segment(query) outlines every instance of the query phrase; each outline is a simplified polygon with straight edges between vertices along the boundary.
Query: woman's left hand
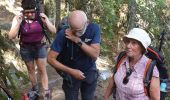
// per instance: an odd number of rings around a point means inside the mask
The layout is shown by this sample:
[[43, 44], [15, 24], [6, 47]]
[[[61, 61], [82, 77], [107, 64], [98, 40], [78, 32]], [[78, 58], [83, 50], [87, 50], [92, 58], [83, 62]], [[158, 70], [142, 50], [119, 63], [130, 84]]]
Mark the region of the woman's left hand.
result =
[[44, 13], [40, 13], [41, 21], [42, 19], [43, 23], [47, 23], [48, 19], [48, 18]]

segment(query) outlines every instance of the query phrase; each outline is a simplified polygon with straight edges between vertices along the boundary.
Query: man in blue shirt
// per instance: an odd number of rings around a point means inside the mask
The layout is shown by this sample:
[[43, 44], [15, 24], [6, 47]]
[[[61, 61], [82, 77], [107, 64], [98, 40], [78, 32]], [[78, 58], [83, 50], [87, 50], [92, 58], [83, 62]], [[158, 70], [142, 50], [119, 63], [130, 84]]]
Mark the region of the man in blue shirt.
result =
[[48, 58], [48, 62], [56, 69], [61, 71], [65, 73], [70, 77], [69, 81], [65, 79], [63, 79], [63, 87], [62, 85], [65, 95], [65, 100], [78, 100], [78, 96], [79, 90], [80, 88], [82, 100], [93, 100], [94, 96], [94, 92], [96, 87], [97, 81], [98, 73], [96, 69], [96, 64], [95, 62], [100, 52], [100, 43], [101, 39], [100, 34], [100, 29], [98, 25], [93, 23], [89, 23], [86, 14], [82, 11], [78, 10], [74, 10], [76, 11], [71, 12], [68, 17], [68, 21], [70, 28], [64, 29], [58, 32], [56, 37], [51, 46], [51, 50], [49, 51]]

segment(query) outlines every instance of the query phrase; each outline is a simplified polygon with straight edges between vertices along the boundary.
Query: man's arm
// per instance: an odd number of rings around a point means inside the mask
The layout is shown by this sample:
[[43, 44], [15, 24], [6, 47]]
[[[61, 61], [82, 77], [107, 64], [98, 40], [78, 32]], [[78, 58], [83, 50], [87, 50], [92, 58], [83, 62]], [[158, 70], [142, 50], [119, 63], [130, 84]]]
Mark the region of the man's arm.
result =
[[81, 48], [84, 52], [94, 59], [97, 59], [98, 55], [99, 57], [100, 49], [100, 44], [96, 43], [96, 44], [87, 45], [87, 44], [83, 42]]
[[[88, 45], [84, 42], [83, 42], [81, 46], [80, 46], [83, 51], [92, 58], [96, 60], [99, 55], [100, 51], [100, 44], [98, 43], [96, 43]], [[66, 34], [66, 38], [67, 38], [76, 43], [77, 44], [82, 41], [81, 40], [78, 36], [76, 36], [72, 33], [70, 29], [67, 29], [65, 33]]]
[[83, 73], [79, 70], [70, 68], [70, 67], [64, 65], [58, 61], [56, 59], [59, 54], [59, 53], [52, 50], [50, 50], [48, 54], [48, 55], [47, 59], [49, 64], [53, 66], [54, 68], [62, 71], [66, 73], [71, 75], [77, 79], [82, 80], [85, 78], [84, 73]]

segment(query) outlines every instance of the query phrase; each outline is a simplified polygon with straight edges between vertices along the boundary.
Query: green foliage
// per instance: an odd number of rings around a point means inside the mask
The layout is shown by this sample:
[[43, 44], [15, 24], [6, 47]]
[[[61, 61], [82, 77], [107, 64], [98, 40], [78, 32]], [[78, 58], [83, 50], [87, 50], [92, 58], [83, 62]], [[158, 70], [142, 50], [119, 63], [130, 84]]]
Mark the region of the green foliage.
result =
[[55, 12], [55, 0], [44, 0], [45, 13], [47, 14], [49, 18], [54, 18], [56, 13]]
[[[2, 35], [1, 30], [0, 32], [0, 42], [1, 40], [0, 49], [0, 85], [6, 89], [7, 89], [10, 95], [17, 100], [19, 100], [20, 92], [19, 88], [17, 87], [22, 87], [24, 86], [20, 86], [18, 85], [23, 85], [28, 84], [28, 79], [25, 73], [23, 72], [19, 72], [12, 63], [6, 63], [4, 56], [4, 52], [12, 49], [11, 47], [11, 43], [13, 46], [14, 44]], [[3, 97], [3, 92], [0, 91], [0, 97]], [[23, 83], [21, 83], [20, 78], [22, 78], [23, 79]], [[3, 32], [5, 32], [4, 29]], [[15, 58], [18, 59], [18, 57]], [[3, 99], [1, 100], [6, 100], [4, 99]]]
[[165, 4], [164, 0], [153, 0], [155, 1], [142, 2], [138, 2], [138, 7], [137, 5], [138, 9], [137, 8], [138, 12], [138, 15], [139, 13], [141, 17], [139, 18], [138, 16], [138, 19], [143, 19], [141, 20], [145, 21], [146, 24], [148, 24], [147, 29], [148, 30], [153, 33], [156, 34], [158, 34], [165, 29], [166, 29], [166, 24], [165, 26], [166, 19], [164, 19], [165, 15], [165, 13], [163, 12], [166, 7]]
[[116, 26], [116, 25], [119, 20], [119, 16], [117, 14], [117, 9], [119, 8], [119, 4], [124, 0], [113, 1], [115, 0], [101, 0], [100, 3], [101, 4], [99, 9], [100, 13], [98, 14], [99, 18], [96, 20], [95, 21], [99, 23], [101, 27], [102, 33], [102, 37], [101, 52], [103, 54], [107, 54], [112, 55], [112, 48], [113, 46], [112, 41], [113, 41], [115, 36], [116, 36], [115, 32], [117, 31], [113, 30], [113, 27]]

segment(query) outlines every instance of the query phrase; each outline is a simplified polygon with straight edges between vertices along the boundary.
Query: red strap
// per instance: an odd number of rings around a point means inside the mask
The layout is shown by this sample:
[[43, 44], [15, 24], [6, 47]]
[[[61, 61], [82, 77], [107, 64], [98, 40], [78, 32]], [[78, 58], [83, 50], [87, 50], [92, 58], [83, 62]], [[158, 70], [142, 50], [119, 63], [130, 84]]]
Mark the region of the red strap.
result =
[[[147, 72], [152, 61], [150, 58], [147, 62], [144, 73], [144, 77], [143, 80], [145, 79], [146, 75]], [[144, 84], [144, 91], [146, 95], [148, 95], [147, 90], [147, 88]]]
[[126, 58], [126, 54], [124, 54], [118, 62], [117, 60], [116, 69], [117, 71], [118, 69], [120, 66], [120, 65], [125, 58]]
[[160, 61], [161, 59], [157, 52], [156, 52], [150, 48], [147, 48], [147, 49], [155, 54], [159, 59]]

